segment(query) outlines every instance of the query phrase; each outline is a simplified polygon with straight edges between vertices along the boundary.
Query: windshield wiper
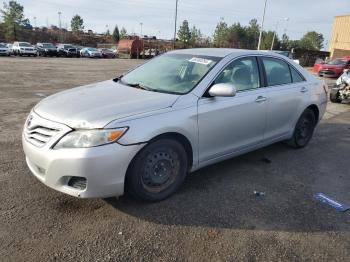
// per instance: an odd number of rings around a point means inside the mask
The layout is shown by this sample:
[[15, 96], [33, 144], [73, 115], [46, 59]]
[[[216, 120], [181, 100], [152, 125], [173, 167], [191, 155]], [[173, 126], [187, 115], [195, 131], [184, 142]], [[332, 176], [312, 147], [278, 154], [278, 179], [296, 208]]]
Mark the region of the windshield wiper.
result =
[[146, 86], [139, 83], [125, 83], [126, 85], [136, 88], [149, 91], [153, 91], [154, 90]]
[[120, 79], [124, 76], [122, 75], [119, 76], [113, 79], [114, 82], [118, 82], [122, 80]]

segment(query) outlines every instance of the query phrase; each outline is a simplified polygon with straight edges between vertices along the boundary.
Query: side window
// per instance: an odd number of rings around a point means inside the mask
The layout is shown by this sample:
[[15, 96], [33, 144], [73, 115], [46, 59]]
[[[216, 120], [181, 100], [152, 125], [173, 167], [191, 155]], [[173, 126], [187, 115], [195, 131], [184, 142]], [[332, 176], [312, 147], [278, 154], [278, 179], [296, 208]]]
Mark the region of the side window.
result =
[[279, 59], [269, 58], [262, 58], [263, 64], [265, 69], [267, 81], [268, 86], [272, 86], [279, 85], [288, 84], [292, 82], [291, 74], [289, 69], [289, 65], [285, 62]]
[[292, 77], [293, 83], [301, 82], [304, 81], [303, 77], [292, 67], [290, 65], [290, 69]]
[[260, 86], [259, 72], [256, 57], [247, 57], [240, 59], [234, 61], [230, 64], [221, 72], [217, 78], [214, 83], [216, 84], [223, 83], [230, 83], [234, 85], [238, 91], [242, 91], [246, 90], [259, 88]]

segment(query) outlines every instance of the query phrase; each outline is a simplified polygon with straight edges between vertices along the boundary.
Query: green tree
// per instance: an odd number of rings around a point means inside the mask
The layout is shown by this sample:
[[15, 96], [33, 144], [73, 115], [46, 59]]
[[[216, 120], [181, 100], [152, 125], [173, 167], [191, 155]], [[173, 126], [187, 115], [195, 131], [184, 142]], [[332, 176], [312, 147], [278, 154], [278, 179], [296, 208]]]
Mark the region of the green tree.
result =
[[246, 48], [246, 38], [247, 33], [246, 32], [246, 28], [242, 27], [240, 23], [235, 23], [228, 28], [227, 39], [226, 37], [229, 47], [234, 48]]
[[191, 30], [190, 31], [190, 37], [189, 44], [193, 47], [194, 47], [198, 44], [202, 37], [202, 35], [201, 31], [194, 26], [193, 26]]
[[1, 17], [2, 15], [7, 40], [11, 41], [13, 40], [17, 40], [17, 31], [21, 29], [24, 26], [29, 25], [29, 20], [24, 17], [24, 7], [15, 1], [10, 1], [7, 3], [4, 2], [3, 7], [3, 9], [0, 9]]
[[110, 30], [108, 28], [105, 34], [106, 36], [110, 36]]
[[307, 32], [300, 40], [300, 48], [311, 50], [319, 50], [323, 48], [324, 37], [323, 36], [321, 33], [318, 33], [314, 31], [309, 31], [311, 32]]
[[[274, 31], [264, 31], [262, 35], [262, 40], [260, 49], [263, 50], [270, 50], [271, 48], [272, 40], [273, 42]], [[273, 50], [278, 50], [280, 47], [280, 42], [277, 34], [276, 33], [273, 48]]]
[[257, 19], [251, 19], [248, 26], [246, 28], [246, 47], [244, 48], [251, 49], [255, 49], [257, 48], [260, 30], [260, 27], [257, 21]]
[[182, 24], [179, 29], [178, 34], [179, 41], [183, 43], [186, 47], [188, 43], [189, 42], [191, 37], [191, 33], [189, 28], [189, 24], [187, 20], [184, 20]]
[[71, 28], [73, 32], [78, 32], [83, 30], [84, 28], [84, 22], [82, 18], [78, 15], [75, 15], [71, 20]]
[[281, 38], [280, 44], [280, 48], [283, 50], [288, 50], [289, 41], [290, 41], [288, 36], [284, 33]]
[[127, 31], [123, 26], [120, 31], [120, 39], [122, 39], [126, 37], [127, 35]]
[[223, 47], [227, 46], [227, 39], [228, 31], [228, 26], [226, 22], [225, 23], [222, 17], [220, 21], [217, 25], [213, 36], [214, 47]]
[[117, 43], [119, 42], [121, 37], [120, 38], [120, 34], [118, 26], [116, 25], [113, 32], [112, 36], [113, 40]]

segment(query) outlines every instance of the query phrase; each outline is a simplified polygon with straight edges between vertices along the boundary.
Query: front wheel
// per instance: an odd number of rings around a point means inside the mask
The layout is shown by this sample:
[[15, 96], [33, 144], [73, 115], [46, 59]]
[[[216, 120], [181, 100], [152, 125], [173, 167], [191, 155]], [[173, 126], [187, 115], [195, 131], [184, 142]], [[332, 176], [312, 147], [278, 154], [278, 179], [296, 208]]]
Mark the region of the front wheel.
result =
[[140, 199], [153, 202], [162, 200], [173, 194], [180, 186], [183, 182], [186, 176], [188, 167], [188, 161], [187, 154], [183, 146], [177, 141], [169, 139], [160, 139], [149, 144], [138, 153], [132, 162], [127, 173], [126, 182], [126, 189], [134, 196]]
[[333, 103], [341, 103], [342, 101], [342, 99], [340, 97], [339, 90], [337, 89], [331, 89], [330, 92], [330, 101]]
[[286, 142], [290, 145], [295, 148], [302, 148], [306, 146], [312, 138], [313, 134], [317, 121], [315, 115], [315, 113], [310, 109], [306, 109], [302, 114], [299, 119], [295, 127], [292, 138]]

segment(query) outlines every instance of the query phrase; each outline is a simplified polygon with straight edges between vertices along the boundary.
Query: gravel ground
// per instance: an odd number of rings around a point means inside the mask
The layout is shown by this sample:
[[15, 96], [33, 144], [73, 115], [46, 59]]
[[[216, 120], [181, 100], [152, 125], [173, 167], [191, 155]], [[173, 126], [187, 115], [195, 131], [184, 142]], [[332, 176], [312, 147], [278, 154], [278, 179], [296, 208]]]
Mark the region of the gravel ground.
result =
[[[301, 150], [290, 149], [281, 143], [203, 169], [189, 175], [180, 191], [168, 200], [153, 204], [140, 203], [127, 196], [119, 199], [107, 199], [85, 200], [74, 198], [49, 189], [31, 175], [25, 163], [20, 140], [21, 128], [30, 109], [44, 96], [72, 87], [111, 78], [138, 64], [137, 60], [107, 60], [39, 58], [0, 58], [0, 254], [0, 261], [350, 261], [350, 212], [341, 213], [312, 199], [314, 192], [323, 192], [350, 205], [350, 177], [349, 166], [350, 144], [350, 105], [340, 105], [330, 104], [324, 119], [319, 125], [309, 146]], [[256, 198], [253, 194], [254, 189], [265, 192], [265, 196]]]

